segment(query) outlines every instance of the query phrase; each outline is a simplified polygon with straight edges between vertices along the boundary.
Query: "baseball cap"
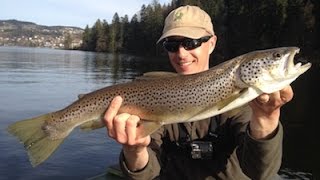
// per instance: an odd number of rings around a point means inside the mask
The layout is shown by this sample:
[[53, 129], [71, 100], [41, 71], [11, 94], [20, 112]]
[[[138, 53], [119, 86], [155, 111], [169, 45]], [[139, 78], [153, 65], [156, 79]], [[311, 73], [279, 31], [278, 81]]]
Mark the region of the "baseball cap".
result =
[[196, 39], [200, 38], [206, 35], [214, 35], [213, 24], [212, 24], [210, 16], [203, 10], [198, 7], [199, 6], [195, 6], [185, 5], [187, 6], [182, 6], [170, 12], [168, 16], [166, 18], [162, 36], [161, 36], [157, 42], [158, 43], [165, 38], [171, 36], [181, 36]]

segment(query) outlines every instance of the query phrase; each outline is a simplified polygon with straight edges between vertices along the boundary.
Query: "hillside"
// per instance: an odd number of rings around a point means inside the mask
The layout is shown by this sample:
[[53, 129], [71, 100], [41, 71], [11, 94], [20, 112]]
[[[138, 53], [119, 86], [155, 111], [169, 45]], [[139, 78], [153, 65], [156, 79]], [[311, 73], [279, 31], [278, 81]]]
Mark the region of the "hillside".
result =
[[27, 22], [15, 20], [0, 20], [0, 46], [18, 46], [41, 47], [59, 48], [63, 49], [76, 48], [80, 46], [82, 37], [83, 29], [77, 27], [63, 26], [49, 26], [39, 25], [31, 22]]

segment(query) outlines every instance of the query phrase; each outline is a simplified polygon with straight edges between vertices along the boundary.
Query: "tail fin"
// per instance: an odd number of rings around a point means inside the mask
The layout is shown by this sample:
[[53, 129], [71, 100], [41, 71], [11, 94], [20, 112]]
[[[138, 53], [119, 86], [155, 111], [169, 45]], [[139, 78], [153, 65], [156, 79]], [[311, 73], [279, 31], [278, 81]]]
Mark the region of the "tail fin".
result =
[[44, 161], [56, 150], [59, 145], [63, 142], [64, 138], [62, 139], [53, 140], [42, 130], [42, 126], [46, 120], [50, 118], [50, 113], [43, 115], [37, 117], [25, 120], [19, 121], [13, 124], [8, 127], [8, 132], [15, 136], [23, 143], [25, 148], [28, 152], [29, 158], [33, 167], [37, 166]]

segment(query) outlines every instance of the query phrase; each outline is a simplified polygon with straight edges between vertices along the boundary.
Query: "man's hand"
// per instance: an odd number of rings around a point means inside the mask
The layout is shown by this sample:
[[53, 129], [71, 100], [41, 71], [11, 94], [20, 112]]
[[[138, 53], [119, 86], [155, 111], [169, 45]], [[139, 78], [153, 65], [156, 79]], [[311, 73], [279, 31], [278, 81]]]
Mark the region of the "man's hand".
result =
[[123, 145], [123, 150], [127, 165], [130, 170], [134, 171], [144, 168], [148, 161], [148, 156], [147, 147], [151, 140], [150, 136], [145, 137], [137, 139], [138, 132], [141, 132], [141, 125], [139, 129], [138, 124], [140, 120], [138, 116], [125, 113], [117, 114], [120, 108], [123, 100], [120, 96], [116, 96], [111, 102], [106, 112], [104, 117], [104, 121], [108, 131], [108, 135], [119, 143]]
[[288, 86], [283, 89], [279, 91], [269, 94], [263, 94], [258, 97], [249, 103], [249, 104], [252, 109], [252, 117], [250, 123], [250, 135], [256, 139], [266, 139], [271, 137], [275, 131], [279, 123], [280, 113], [280, 108], [286, 103], [292, 100], [293, 96], [293, 91], [291, 87], [292, 86]]

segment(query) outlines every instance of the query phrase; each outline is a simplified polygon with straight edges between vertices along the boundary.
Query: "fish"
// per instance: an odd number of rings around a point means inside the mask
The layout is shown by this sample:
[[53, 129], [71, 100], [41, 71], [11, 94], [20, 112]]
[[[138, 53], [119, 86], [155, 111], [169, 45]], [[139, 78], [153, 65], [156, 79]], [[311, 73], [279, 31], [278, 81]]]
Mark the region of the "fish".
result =
[[119, 95], [124, 99], [118, 113], [126, 113], [138, 115], [141, 120], [140, 124], [143, 130], [137, 137], [144, 137], [153, 133], [163, 125], [167, 124], [198, 121], [207, 118], [242, 107], [255, 98], [264, 93], [271, 93], [280, 90], [289, 85], [305, 72], [311, 67], [311, 63], [307, 62], [303, 64], [300, 62], [295, 64], [294, 59], [295, 55], [301, 50], [297, 47], [277, 47], [273, 48], [253, 51], [238, 56], [212, 67], [206, 71], [194, 74], [186, 75], [180, 75], [176, 73], [162, 72], [153, 72], [145, 73], [142, 77], [132, 81], [113, 85], [101, 88], [89, 93], [79, 95], [79, 98], [69, 105], [59, 110], [12, 123], [7, 128], [9, 133], [17, 137], [24, 146], [27, 151], [32, 166], [36, 167], [50, 157], [72, 131], [74, 128], [79, 127], [84, 130], [94, 130], [105, 126], [102, 119], [107, 108], [114, 97]]

